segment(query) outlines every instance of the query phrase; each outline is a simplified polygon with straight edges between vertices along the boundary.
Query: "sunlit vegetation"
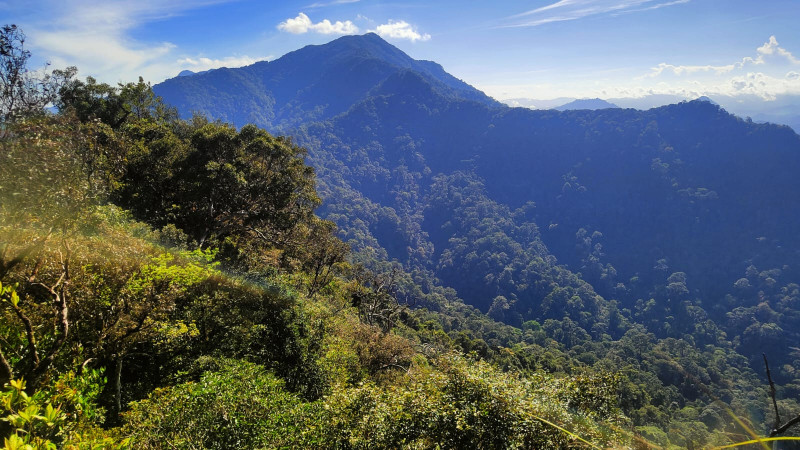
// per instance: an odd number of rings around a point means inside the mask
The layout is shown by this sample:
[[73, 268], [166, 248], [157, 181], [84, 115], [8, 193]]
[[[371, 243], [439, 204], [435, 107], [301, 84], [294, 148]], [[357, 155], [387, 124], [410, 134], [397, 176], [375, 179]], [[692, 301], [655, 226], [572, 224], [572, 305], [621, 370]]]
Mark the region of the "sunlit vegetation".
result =
[[[773, 421], [766, 384], [747, 362], [764, 335], [785, 344], [779, 329], [796, 311], [797, 287], [782, 278], [786, 270], [749, 268], [733, 285], [731, 326], [741, 330], [733, 342], [693, 299], [692, 277], [660, 260], [653, 266], [663, 278], [640, 289], [633, 278], [619, 289], [617, 270], [604, 257], [601, 232], [582, 226], [574, 236], [582, 266], [580, 274], [557, 262], [534, 220], [537, 206], [522, 202], [513, 208], [491, 196], [493, 188], [472, 169], [438, 172], [416, 150], [422, 143], [367, 107], [374, 134], [343, 139], [354, 115], [296, 130], [297, 140], [276, 136], [253, 125], [239, 127], [198, 116], [182, 119], [142, 80], [116, 86], [75, 78], [73, 68], [39, 82], [24, 67], [25, 53], [17, 52], [18, 64], [6, 65], [25, 89], [4, 91], [33, 101], [4, 103], [0, 139], [0, 431], [5, 448], [568, 448], [727, 446], [759, 437]], [[425, 90], [425, 80], [409, 71], [382, 86], [408, 89], [416, 98], [442, 91], [451, 95], [434, 99], [459, 110], [486, 110], [464, 86]], [[796, 402], [798, 355], [791, 350], [780, 354], [779, 407], [785, 418], [800, 410]], [[19, 29], [3, 28], [2, 55], [21, 49]], [[559, 177], [564, 194], [588, 190], [576, 172]], [[715, 196], [699, 187], [684, 192], [698, 202]], [[326, 179], [321, 182], [307, 161], [315, 162]], [[630, 300], [646, 291], [648, 300]], [[314, 148], [313, 156], [295, 142]]]
[[240, 130], [199, 118], [181, 121], [141, 81], [117, 87], [69, 79], [61, 87], [57, 114], [46, 113], [38, 106], [18, 111], [5, 123], [0, 145], [0, 197], [1, 359], [0, 429], [6, 448], [99, 447], [166, 448], [340, 447], [344, 448], [461, 446], [477, 443], [490, 448], [619, 444], [630, 439], [629, 423], [616, 405], [618, 377], [602, 370], [569, 376], [509, 371], [459, 352], [446, 334], [439, 333], [433, 345], [415, 313], [397, 301], [397, 272], [372, 273], [347, 260], [348, 248], [336, 236], [336, 228], [312, 214], [317, 203], [312, 170], [303, 161], [301, 148], [250, 125]]

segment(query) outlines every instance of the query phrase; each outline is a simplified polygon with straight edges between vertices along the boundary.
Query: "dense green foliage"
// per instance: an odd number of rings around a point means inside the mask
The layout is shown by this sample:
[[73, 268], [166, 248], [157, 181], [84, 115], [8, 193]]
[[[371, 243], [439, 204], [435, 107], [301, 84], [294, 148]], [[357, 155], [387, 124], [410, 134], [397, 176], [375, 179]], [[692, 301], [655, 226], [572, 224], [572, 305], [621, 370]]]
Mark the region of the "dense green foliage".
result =
[[6, 133], [0, 140], [0, 347], [0, 430], [5, 448], [202, 448], [305, 447], [309, 448], [446, 447], [516, 448], [533, 446], [620, 445], [631, 440], [631, 427], [617, 406], [618, 375], [589, 369], [569, 376], [536, 371], [508, 371], [461, 352], [440, 326], [437, 314], [411, 310], [397, 302], [401, 284], [408, 286], [407, 275], [395, 268], [375, 273], [345, 259], [348, 247], [336, 237], [336, 227], [312, 214], [317, 201], [312, 170], [304, 163], [301, 148], [252, 126], [237, 129], [198, 118], [182, 121], [142, 82], [113, 87], [70, 79], [62, 86], [58, 115], [32, 109], [3, 124]]
[[[735, 282], [730, 328], [704, 309], [705, 287], [691, 287], [694, 266], [675, 266], [678, 256], [660, 257], [650, 271], [649, 252], [634, 280], [621, 282], [624, 264], [608, 262], [603, 232], [583, 210], [617, 202], [622, 209], [644, 206], [616, 199], [602, 163], [596, 170], [584, 151], [601, 152], [589, 144], [610, 141], [627, 150], [609, 160], [638, 174], [635, 162], [657, 171], [677, 161], [639, 156], [652, 142], [636, 133], [642, 120], [673, 125], [695, 110], [636, 112], [531, 113], [500, 108], [432, 63], [416, 62], [373, 35], [340, 39], [318, 80], [297, 63], [329, 54], [327, 46], [307, 48], [269, 65], [298, 86], [314, 85], [288, 102], [272, 126], [306, 125], [293, 133], [311, 152], [252, 125], [237, 127], [196, 116], [184, 121], [142, 81], [114, 86], [73, 79], [68, 72], [58, 84], [57, 115], [33, 105], [5, 118], [0, 144], [0, 429], [6, 448], [103, 447], [178, 448], [536, 448], [724, 445], [758, 435], [771, 423], [766, 386], [746, 363], [767, 335], [783, 346], [792, 338], [780, 329], [797, 312], [791, 267], [761, 271], [755, 267], [792, 255], [764, 250], [763, 260], [745, 254], [749, 267]], [[716, 135], [746, 154], [749, 142], [768, 142], [770, 152], [785, 151], [790, 166], [795, 135], [745, 123], [704, 105], [690, 122], [712, 118], [733, 128]], [[780, 408], [796, 413], [797, 354], [780, 354]], [[665, 201], [717, 199], [725, 190], [689, 186], [675, 173]], [[354, 91], [330, 92], [343, 79], [330, 74], [364, 66], [375, 69]], [[563, 228], [578, 241], [579, 268], [558, 245]], [[561, 149], [557, 156], [536, 149], [545, 142]], [[318, 94], [342, 103], [317, 108]], [[591, 193], [593, 199], [569, 203], [568, 196]], [[344, 111], [327, 122], [306, 123]], [[634, 246], [642, 234], [627, 230]], [[791, 182], [774, 176], [776, 187]], [[512, 132], [521, 123], [527, 136]], [[725, 333], [742, 328], [733, 340]], [[781, 226], [758, 231], [780, 233]], [[631, 220], [634, 226], [658, 226]]]
[[[377, 244], [428, 283], [454, 288], [458, 297], [500, 321], [522, 328], [530, 321], [537, 321], [547, 338], [554, 339], [571, 358], [549, 368], [570, 372], [573, 363], [630, 371], [621, 404], [637, 425], [667, 427], [679, 422], [699, 424], [704, 432], [739, 427], [717, 411], [700, 421], [703, 409], [717, 398], [754, 423], [768, 422], [760, 354], [766, 351], [779, 366], [784, 398], [790, 398], [797, 384], [796, 355], [786, 349], [796, 346], [796, 310], [793, 306], [796, 235], [781, 225], [794, 222], [796, 196], [787, 194], [793, 171], [781, 169], [779, 175], [747, 175], [726, 168], [731, 189], [702, 180], [665, 179], [653, 175], [654, 155], [641, 156], [647, 145], [636, 128], [637, 116], [648, 114], [668, 129], [677, 127], [662, 116], [701, 116], [725, 122], [719, 133], [698, 145], [716, 150], [726, 143], [740, 153], [769, 144], [763, 151], [785, 168], [798, 164], [798, 138], [789, 129], [748, 124], [708, 104], [684, 104], [643, 113], [619, 110], [559, 114], [554, 112], [490, 111], [476, 106], [422, 97], [410, 113], [408, 92], [418, 92], [412, 83], [408, 90], [370, 100], [328, 123], [311, 125], [299, 134], [320, 174], [321, 189], [327, 200], [322, 214], [345, 229], [353, 247], [371, 252]], [[781, 198], [781, 207], [760, 206], [740, 189]], [[692, 165], [710, 164], [696, 174], [718, 174], [715, 163], [729, 156], [706, 155], [707, 161], [693, 161]], [[510, 348], [519, 338], [499, 342], [484, 328], [470, 337]], [[675, 406], [700, 409], [689, 421], [675, 417]], [[628, 153], [609, 154], [595, 140], [612, 142]], [[631, 128], [632, 142], [617, 133], [613, 120]], [[684, 159], [677, 143], [667, 151], [676, 161]], [[751, 170], [772, 170], [752, 159], [747, 167]], [[596, 123], [570, 122], [592, 114]], [[770, 219], [754, 225], [753, 211]], [[718, 207], [702, 207], [701, 202], [718, 202]], [[532, 117], [504, 124], [517, 115]], [[585, 142], [562, 142], [586, 135]], [[729, 199], [725, 204], [715, 197], [724, 193]], [[641, 340], [623, 339], [629, 332]], [[686, 188], [693, 184], [714, 189]]]
[[[533, 111], [500, 107], [443, 91], [424, 70], [396, 65], [394, 70], [372, 81], [366, 95], [340, 96], [351, 104], [337, 116], [296, 114], [290, 121], [258, 123], [290, 133], [309, 150], [308, 162], [317, 170], [323, 217], [336, 223], [359, 260], [373, 268], [387, 267], [386, 259], [401, 269], [399, 295], [432, 311], [415, 313], [414, 328], [432, 342], [448, 341], [459, 349], [521, 371], [543, 369], [570, 374], [586, 366], [623, 371], [621, 407], [642, 430], [665, 429], [664, 441], [679, 445], [714, 441], [713, 433], [746, 433], [729, 415], [729, 411], [763, 433], [771, 422], [760, 353], [768, 353], [785, 407], [793, 411], [798, 384], [797, 331], [798, 236], [790, 225], [798, 221], [800, 191], [795, 174], [800, 165], [800, 139], [790, 128], [744, 121], [707, 102], [687, 102], [651, 110]], [[221, 84], [211, 73], [170, 81], [155, 87], [185, 112], [198, 108], [181, 100], [214, 87], [240, 93], [235, 84]], [[268, 64], [274, 68], [303, 67], [298, 61], [312, 56], [350, 67], [348, 58], [365, 54], [349, 47], [360, 38], [348, 37], [325, 46], [303, 49]], [[377, 65], [393, 61], [384, 55], [397, 50], [383, 42], [384, 50], [374, 52], [374, 36], [361, 39]], [[304, 105], [325, 109], [330, 100], [310, 81]], [[203, 109], [214, 117], [227, 117], [223, 109]], [[254, 71], [255, 67], [226, 73], [226, 77]]]
[[[91, 182], [80, 152], [97, 124], [86, 127], [65, 112], [63, 116], [26, 119], [13, 125], [14, 136], [2, 141], [5, 162], [30, 158], [13, 174], [4, 172], [2, 229], [3, 307], [2, 334], [4, 401], [6, 446], [93, 445], [161, 448], [168, 442], [179, 447], [337, 446], [341, 447], [462, 445], [466, 442], [483, 442], [486, 447], [516, 447], [539, 443], [569, 445], [582, 439], [608, 444], [627, 440], [626, 421], [616, 406], [616, 378], [601, 373], [569, 378], [540, 374], [527, 378], [424, 345], [424, 338], [405, 323], [415, 319], [393, 299], [394, 279], [348, 269], [340, 258], [324, 259], [325, 270], [312, 271], [302, 257], [318, 258], [319, 254], [345, 255], [335, 239], [320, 240], [320, 233], [334, 232], [311, 215], [295, 215], [291, 225], [278, 229], [270, 219], [214, 236], [201, 245], [170, 222], [158, 231], [132, 219], [132, 214], [104, 201], [136, 186], [128, 185], [127, 167], [95, 172]], [[239, 134], [222, 125], [174, 123], [168, 127], [197, 127], [195, 131], [175, 140], [188, 147], [213, 127], [232, 136]], [[110, 142], [137, 153], [144, 143], [121, 128]], [[141, 213], [144, 219], [159, 225], [164, 211]], [[289, 166], [283, 175], [306, 174]], [[314, 228], [314, 235], [300, 232], [305, 226]], [[153, 125], [150, 118], [135, 125]], [[321, 276], [333, 269], [339, 276]], [[299, 250], [318, 247], [320, 253]], [[236, 258], [223, 256], [220, 247]], [[127, 155], [119, 161], [136, 162]]]

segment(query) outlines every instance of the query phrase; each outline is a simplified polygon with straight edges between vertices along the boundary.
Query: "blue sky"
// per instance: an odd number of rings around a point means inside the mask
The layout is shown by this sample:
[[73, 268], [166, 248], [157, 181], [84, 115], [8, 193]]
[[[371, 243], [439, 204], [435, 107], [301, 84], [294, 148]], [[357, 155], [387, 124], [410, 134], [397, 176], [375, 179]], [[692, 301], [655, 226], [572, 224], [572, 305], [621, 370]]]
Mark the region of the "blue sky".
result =
[[358, 34], [374, 31], [415, 58], [437, 61], [454, 75], [498, 98], [634, 97], [652, 93], [668, 93], [691, 97], [699, 95], [754, 95], [767, 100], [786, 94], [800, 94], [800, 0], [549, 0], [441, 1], [315, 0], [274, 2], [242, 0], [149, 0], [127, 1], [43, 0], [0, 0], [1, 23], [17, 23], [27, 34], [26, 46], [36, 55], [36, 65], [50, 60], [53, 67], [77, 65], [82, 73], [108, 82], [131, 81], [139, 76], [156, 83], [185, 69], [200, 70], [223, 66], [234, 67], [274, 58], [305, 45], [324, 43], [344, 34]]

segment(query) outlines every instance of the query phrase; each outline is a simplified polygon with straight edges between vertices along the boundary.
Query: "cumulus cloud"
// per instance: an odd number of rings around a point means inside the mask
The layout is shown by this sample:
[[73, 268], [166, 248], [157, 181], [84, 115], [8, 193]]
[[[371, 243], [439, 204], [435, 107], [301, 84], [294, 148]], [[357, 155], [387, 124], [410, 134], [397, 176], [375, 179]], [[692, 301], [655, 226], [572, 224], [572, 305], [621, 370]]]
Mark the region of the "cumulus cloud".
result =
[[377, 34], [384, 38], [405, 39], [412, 41], [410, 42], [421, 41], [426, 41], [431, 39], [431, 35], [426, 33], [424, 34], [419, 33], [413, 26], [404, 21], [397, 21], [389, 20], [389, 22], [385, 24], [379, 25], [374, 29], [369, 31]]
[[665, 72], [670, 72], [676, 75], [691, 75], [700, 72], [712, 72], [718, 75], [726, 74], [735, 70], [742, 69], [750, 65], [764, 65], [767, 61], [767, 57], [777, 56], [785, 62], [796, 65], [800, 64], [800, 60], [794, 57], [791, 52], [780, 46], [775, 36], [770, 36], [769, 40], [764, 44], [756, 49], [757, 56], [753, 57], [748, 56], [743, 58], [739, 61], [731, 64], [714, 66], [715, 65], [677, 65], [662, 63], [652, 68], [650, 73], [645, 76], [650, 77], [656, 77], [661, 75]]
[[782, 56], [786, 59], [793, 64], [800, 64], [800, 60], [794, 57], [791, 52], [781, 47], [780, 46], [775, 36], [770, 36], [769, 41], [757, 49], [757, 51], [759, 54], [758, 58], [763, 62], [763, 55], [771, 55], [776, 54]]
[[757, 96], [768, 101], [775, 100], [779, 94], [795, 94], [800, 92], [800, 80], [796, 79], [777, 78], [760, 72], [751, 73], [733, 78], [729, 81], [731, 89], [729, 93], [733, 95], [737, 95], [748, 94]]
[[776, 36], [770, 36], [766, 43], [756, 48], [753, 56], [744, 57], [738, 61], [727, 65], [678, 65], [662, 63], [651, 69], [650, 73], [637, 79], [642, 80], [649, 78], [662, 78], [665, 74], [674, 75], [678, 77], [660, 88], [674, 92], [690, 88], [705, 95], [715, 94], [733, 96], [750, 95], [759, 97], [766, 101], [775, 100], [778, 96], [788, 94], [793, 95], [800, 94], [800, 73], [796, 70], [786, 71], [786, 68], [800, 65], [800, 61], [790, 51], [780, 46]]
[[309, 32], [314, 32], [327, 35], [334, 34], [355, 34], [359, 32], [358, 27], [352, 22], [348, 20], [343, 22], [341, 21], [332, 22], [326, 19], [314, 24], [306, 14], [300, 12], [297, 17], [288, 19], [277, 26], [279, 30], [295, 34], [303, 34]]

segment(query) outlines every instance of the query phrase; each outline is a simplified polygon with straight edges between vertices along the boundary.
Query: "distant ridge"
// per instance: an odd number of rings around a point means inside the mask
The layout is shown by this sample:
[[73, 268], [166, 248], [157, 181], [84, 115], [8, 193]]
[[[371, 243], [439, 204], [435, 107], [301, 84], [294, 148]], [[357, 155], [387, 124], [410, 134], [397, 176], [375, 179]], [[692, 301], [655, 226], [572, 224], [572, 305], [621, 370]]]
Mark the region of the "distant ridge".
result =
[[[796, 131], [800, 131], [800, 95], [792, 94], [777, 95], [774, 100], [767, 101], [756, 95], [750, 94], [733, 96], [729, 95], [715, 94], [713, 99], [707, 96], [700, 97], [695, 100], [708, 100], [741, 117], [751, 117], [753, 121], [776, 123], [790, 126]], [[621, 108], [629, 108], [645, 110], [671, 104], [676, 104], [687, 100], [686, 96], [669, 94], [648, 94], [640, 97], [617, 97], [605, 99]], [[531, 109], [549, 109], [556, 108], [575, 99], [571, 98], [541, 99], [516, 97], [504, 99], [501, 101], [511, 107], [525, 107]]]
[[197, 75], [203, 74], [208, 72], [214, 69], [211, 69], [207, 70], [196, 72], [189, 70], [182, 70], [177, 76], [177, 77], [181, 77]]
[[599, 98], [593, 99], [578, 99], [554, 108], [559, 111], [574, 110], [595, 110], [613, 108], [619, 108], [619, 106]]

